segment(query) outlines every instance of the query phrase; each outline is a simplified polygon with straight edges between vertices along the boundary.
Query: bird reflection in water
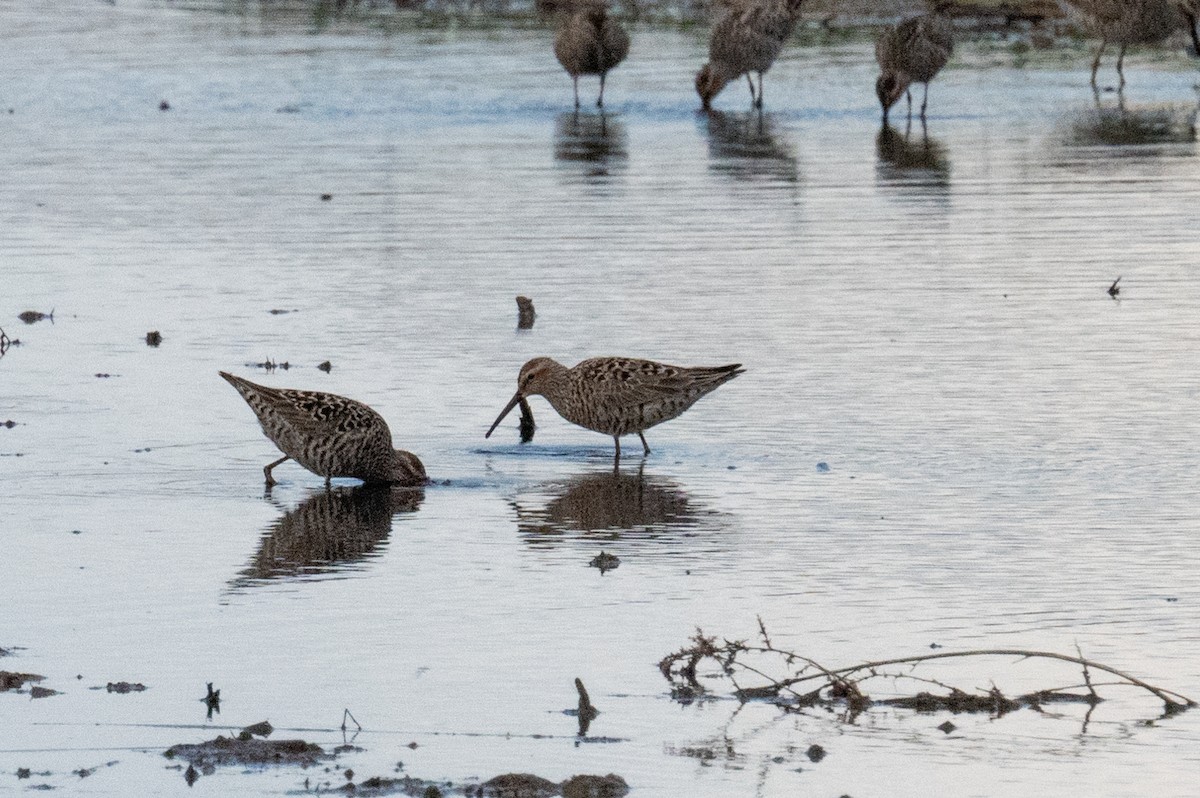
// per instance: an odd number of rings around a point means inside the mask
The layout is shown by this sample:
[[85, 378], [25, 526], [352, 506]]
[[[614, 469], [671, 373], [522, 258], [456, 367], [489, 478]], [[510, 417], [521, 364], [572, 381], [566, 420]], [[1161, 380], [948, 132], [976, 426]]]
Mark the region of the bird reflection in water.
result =
[[1117, 146], [1192, 143], [1196, 142], [1196, 129], [1197, 109], [1195, 105], [1165, 104], [1138, 106], [1126, 106], [1123, 94], [1118, 94], [1115, 103], [1104, 103], [1097, 94], [1095, 105], [1070, 119], [1066, 142], [1071, 146]]
[[272, 580], [308, 577], [339, 572], [351, 568], [376, 555], [376, 550], [390, 535], [394, 514], [416, 512], [424, 498], [424, 490], [419, 488], [393, 488], [384, 484], [317, 492], [275, 521], [263, 536], [253, 560], [230, 585], [236, 589]]
[[713, 171], [740, 180], [770, 180], [787, 183], [796, 183], [800, 177], [797, 160], [790, 146], [779, 137], [775, 130], [776, 125], [773, 116], [759, 111], [731, 113], [712, 110], [702, 113], [708, 140], [709, 168]]
[[880, 184], [913, 187], [927, 190], [945, 196], [950, 188], [950, 164], [945, 147], [929, 135], [924, 124], [920, 124], [920, 134], [914, 133], [911, 125], [907, 126], [903, 134], [890, 124], [884, 124], [876, 136], [877, 170], [877, 179]]
[[513, 504], [518, 516], [518, 527], [529, 543], [536, 544], [554, 544], [566, 537], [576, 537], [589, 541], [618, 540], [631, 533], [641, 539], [688, 539], [707, 531], [714, 531], [723, 525], [718, 514], [697, 505], [677, 483], [669, 479], [645, 475], [643, 467], [634, 471], [607, 470], [580, 474], [561, 481], [541, 485], [516, 499]]
[[555, 159], [564, 164], [580, 164], [586, 168], [587, 177], [607, 177], [613, 168], [624, 164], [628, 158], [628, 138], [625, 126], [617, 117], [603, 112], [587, 113], [577, 111], [559, 114], [556, 121], [555, 138]]

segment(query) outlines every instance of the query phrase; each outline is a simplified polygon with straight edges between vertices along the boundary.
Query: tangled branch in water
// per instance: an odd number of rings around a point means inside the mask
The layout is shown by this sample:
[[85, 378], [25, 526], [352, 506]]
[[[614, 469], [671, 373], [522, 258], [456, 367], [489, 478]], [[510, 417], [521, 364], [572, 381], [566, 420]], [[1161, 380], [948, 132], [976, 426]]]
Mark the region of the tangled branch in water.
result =
[[[919, 711], [984, 712], [998, 716], [1022, 707], [1038, 709], [1049, 703], [1080, 703], [1094, 706], [1103, 700], [1096, 688], [1100, 686], [1134, 687], [1150, 693], [1164, 703], [1164, 715], [1172, 715], [1197, 705], [1195, 701], [1175, 692], [1158, 687], [1112, 667], [1078, 656], [1022, 649], [986, 649], [918, 655], [866, 662], [832, 669], [806, 656], [774, 646], [760, 618], [758, 638], [755, 642], [722, 640], [698, 630], [688, 645], [660, 660], [659, 668], [678, 700], [689, 701], [708, 693], [697, 675], [697, 669], [704, 661], [712, 661], [733, 684], [738, 700], [767, 699], [785, 708], [845, 706], [852, 718], [872, 705], [901, 707]], [[1065, 661], [1082, 667], [1084, 684], [1045, 689], [1009, 698], [994, 686], [987, 690], [966, 690], [932, 679], [919, 677], [909, 672], [919, 664], [934, 660], [1001, 656]], [[928, 688], [914, 694], [884, 699], [871, 699], [863, 685], [874, 679], [915, 681]], [[1092, 671], [1108, 673], [1116, 679], [1102, 684], [1093, 681]], [[744, 688], [738, 680], [750, 678], [766, 683]], [[887, 669], [904, 665], [911, 666], [908, 672]], [[1082, 686], [1087, 692], [1076, 692]]]

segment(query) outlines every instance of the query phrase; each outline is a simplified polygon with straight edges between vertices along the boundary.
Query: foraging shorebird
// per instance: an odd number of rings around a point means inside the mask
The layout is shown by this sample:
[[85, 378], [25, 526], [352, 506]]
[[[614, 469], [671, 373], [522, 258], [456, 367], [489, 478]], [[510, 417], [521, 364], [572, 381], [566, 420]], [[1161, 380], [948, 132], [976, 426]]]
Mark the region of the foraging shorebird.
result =
[[542, 395], [566, 421], [614, 437], [616, 461], [620, 459], [620, 436], [637, 433], [648, 456], [650, 450], [643, 433], [646, 429], [679, 416], [702, 397], [743, 372], [740, 364], [711, 367], [679, 367], [646, 360], [612, 357], [586, 359], [570, 369], [548, 357], [539, 357], [526, 362], [520, 371], [517, 391], [484, 436], [488, 438], [511, 410], [529, 396]]
[[[710, 109], [712, 99], [729, 83], [745, 74], [749, 86], [753, 106], [759, 108], [763, 106], [763, 75], [770, 68], [791, 35], [799, 18], [803, 0], [718, 0], [724, 9], [712, 28], [709, 46], [709, 60], [696, 75], [695, 85], [705, 111]], [[756, 94], [752, 74], [758, 72], [759, 84]]]
[[[1123, 60], [1129, 45], [1159, 45], [1183, 24], [1185, 18], [1194, 23], [1198, 3], [1193, 0], [1058, 0], [1061, 7], [1077, 16], [1082, 16], [1087, 27], [1102, 40], [1093, 62], [1091, 74], [1091, 86], [1097, 87], [1096, 79], [1102, 56], [1109, 42], [1120, 45], [1117, 67], [1120, 89], [1124, 87]], [[1193, 23], [1192, 32], [1195, 39], [1195, 28]]]
[[937, 2], [932, 12], [908, 19], [884, 31], [875, 43], [876, 59], [882, 71], [876, 82], [876, 93], [883, 110], [883, 122], [887, 122], [889, 111], [901, 95], [907, 95], [909, 118], [912, 110], [911, 83], [924, 83], [925, 90], [919, 118], [925, 120], [928, 95], [928, 84], [947, 63], [953, 51], [952, 26], [944, 12], [953, 4], [946, 2]]
[[368, 483], [387, 483], [409, 487], [424, 485], [429, 481], [422, 463], [413, 453], [393, 448], [391, 434], [385, 419], [366, 405], [345, 397], [329, 393], [262, 386], [222, 371], [220, 375], [238, 391], [256, 414], [264, 434], [286, 455], [263, 468], [268, 487], [275, 484], [271, 472], [274, 467], [290, 459], [324, 478], [328, 488], [331, 477], [353, 477]]
[[555, 12], [558, 18], [554, 49], [558, 61], [572, 78], [574, 86], [575, 108], [580, 106], [578, 86], [579, 75], [600, 75], [600, 92], [596, 105], [602, 108], [606, 74], [621, 63], [628, 53], [630, 44], [629, 36], [619, 22], [609, 17], [606, 0], [553, 0], [540, 5], [546, 10]]

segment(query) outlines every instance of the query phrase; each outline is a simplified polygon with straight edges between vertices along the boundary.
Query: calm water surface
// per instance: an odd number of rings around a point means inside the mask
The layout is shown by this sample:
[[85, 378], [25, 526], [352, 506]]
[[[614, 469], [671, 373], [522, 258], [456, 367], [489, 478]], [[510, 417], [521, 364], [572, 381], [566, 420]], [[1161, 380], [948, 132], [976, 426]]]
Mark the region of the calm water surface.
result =
[[[848, 726], [820, 713], [787, 717], [767, 706], [675, 705], [653, 664], [699, 628], [747, 638], [761, 615], [777, 642], [834, 665], [927, 651], [998, 647], [1074, 650], [1192, 696], [1200, 696], [1199, 283], [1200, 165], [1194, 131], [1197, 71], [1184, 57], [1132, 57], [1126, 96], [1091, 98], [1083, 48], [1018, 68], [1004, 51], [968, 45], [931, 91], [929, 129], [879, 129], [869, 43], [793, 47], [767, 78], [767, 113], [749, 117], [743, 85], [729, 87], [712, 116], [698, 116], [690, 76], [704, 57], [704, 32], [636, 30], [631, 60], [612, 75], [607, 115], [569, 113], [570, 83], [550, 56], [549, 31], [412, 30], [231, 6], [0, 3], [4, 188], [0, 193], [0, 327], [22, 342], [0, 360], [0, 463], [0, 648], [22, 647], [0, 667], [44, 674], [58, 697], [0, 694], [0, 793], [39, 783], [90, 794], [283, 794], [313, 783], [394, 773], [462, 780], [524, 770], [550, 777], [619, 772], [639, 795], [1194, 795], [1200, 767], [1200, 721], [1194, 712], [1146, 726], [1160, 708], [1128, 692], [1097, 710], [1085, 732], [1076, 713], [956, 719], [950, 736], [934, 728], [947, 718], [877, 711]], [[519, 446], [514, 420], [482, 439], [529, 356], [565, 360], [622, 353], [687, 364], [744, 362], [748, 373], [647, 437], [655, 451], [611, 474], [611, 442], [561, 420], [539, 399], [537, 440]], [[277, 454], [218, 370], [354, 396], [377, 408], [438, 481], [420, 494], [391, 495], [334, 487], [288, 463], [265, 498], [260, 468]], [[222, 769], [189, 788], [159, 752], [262, 720], [332, 748], [345, 707], [366, 727], [331, 771]], [[968, 661], [936, 673], [966, 686], [1047, 687], [1077, 682], [1077, 672], [1002, 661]], [[611, 741], [576, 744], [572, 679], [579, 676], [602, 711], [590, 732]], [[533, 331], [516, 332], [515, 294], [531, 295], [540, 313]], [[222, 690], [222, 714], [208, 723], [200, 699], [209, 680]], [[123, 696], [89, 689], [118, 679], [147, 683], [148, 692]], [[622, 559], [605, 575], [587, 564], [602, 549]], [[55, 309], [54, 320], [24, 326], [18, 312]], [[269, 358], [292, 366], [269, 375], [251, 365]], [[816, 764], [802, 754], [814, 742], [830, 753]], [[84, 780], [70, 772], [115, 761]], [[1104, 291], [1120, 275], [1120, 302]]]

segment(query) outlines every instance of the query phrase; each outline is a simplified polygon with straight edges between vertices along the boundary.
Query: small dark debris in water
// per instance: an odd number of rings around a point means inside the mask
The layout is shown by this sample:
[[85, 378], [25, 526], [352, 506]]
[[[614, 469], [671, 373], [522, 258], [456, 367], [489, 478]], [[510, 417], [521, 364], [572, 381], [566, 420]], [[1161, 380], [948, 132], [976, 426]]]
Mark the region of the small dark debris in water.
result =
[[271, 315], [282, 315], [291, 313], [298, 312], [298, 309], [284, 309], [276, 308], [268, 311]]
[[30, 695], [32, 699], [37, 699], [59, 695], [61, 692], [51, 689], [38, 686], [33, 686], [30, 690]]
[[[337, 790], [349, 795], [374, 797], [394, 795], [419, 796], [423, 798], [441, 798], [443, 792], [438, 786], [432, 783], [411, 777], [395, 778], [385, 778], [376, 776], [364, 780], [357, 784], [346, 784]], [[448, 783], [444, 785], [447, 790], [454, 789], [452, 785]]]
[[16, 426], [18, 424], [10, 419], [0, 424], [0, 426], [10, 429]]
[[168, 100], [164, 99], [160, 101], [159, 106], [159, 111], [167, 111], [171, 109], [171, 106]]
[[935, 642], [932, 642], [929, 647], [932, 649], [939, 649], [943, 647], [942, 645]]
[[181, 758], [202, 769], [207, 765], [215, 766], [228, 765], [277, 765], [293, 764], [305, 766], [312, 766], [329, 757], [320, 746], [299, 739], [274, 741], [254, 739], [240, 740], [219, 736], [212, 740], [197, 744], [181, 744], [170, 747], [164, 754], [167, 758]]
[[18, 315], [18, 319], [28, 325], [30, 325], [43, 320], [48, 319], [53, 323], [54, 315], [54, 309], [49, 314], [31, 310], [27, 310]]
[[277, 369], [286, 370], [290, 369], [290, 364], [286, 361], [278, 363], [268, 358], [262, 362], [256, 363], [250, 363], [244, 364], [248, 367], [255, 368], [261, 368], [268, 372], [272, 372]]
[[25, 683], [42, 681], [45, 677], [35, 674], [12, 672], [0, 670], [0, 692], [11, 690], [19, 690]]
[[1119, 276], [1113, 282], [1107, 290], [1107, 294], [1112, 298], [1115, 299], [1119, 296], [1121, 288], [1117, 285], [1121, 281], [1121, 276]]
[[331, 373], [332, 365], [330, 361], [326, 360], [321, 363], [317, 366], [318, 369], [326, 373]]
[[830, 471], [830, 465], [826, 462], [822, 461], [817, 463], [816, 467], [817, 471], [822, 473], [826, 473]]
[[532, 300], [524, 296], [517, 296], [516, 301], [518, 308], [518, 329], [525, 330], [531, 329], [534, 325], [536, 314]]
[[330, 193], [323, 193], [319, 196], [321, 200], [327, 202], [333, 200], [333, 195]]
[[132, 453], [148, 453], [153, 450], [149, 447], [143, 447], [145, 448], [134, 449]]
[[115, 375], [111, 373], [99, 372], [94, 375], [97, 378], [101, 378], [105, 379], [121, 375]]
[[274, 730], [269, 721], [265, 720], [264, 721], [247, 726], [242, 729], [241, 733], [247, 734], [260, 737], [269, 737]]
[[193, 786], [200, 777], [200, 775], [193, 765], [190, 764], [184, 774], [185, 781], [189, 787]]
[[812, 744], [805, 752], [805, 754], [809, 760], [815, 763], [819, 762], [825, 758], [827, 754], [826, 750], [818, 744]]
[[354, 770], [347, 768], [343, 774], [347, 781], [353, 781], [354, 775]]
[[366, 749], [350, 744], [344, 744], [333, 749], [334, 756], [338, 756], [350, 753], [361, 753]]
[[1167, 597], [1165, 600], [1168, 602], [1176, 602], [1178, 601], [1178, 597]]
[[213, 683], [207, 683], [207, 695], [199, 700], [207, 704], [207, 718], [211, 720], [213, 713], [220, 714], [220, 689], [213, 690]]
[[18, 779], [27, 779], [31, 777], [32, 773], [29, 768], [18, 768], [16, 774]]
[[145, 341], [148, 346], [157, 348], [161, 344], [163, 339], [159, 331], [151, 331], [146, 333], [145, 337]]
[[49, 784], [42, 784], [30, 785], [27, 789], [31, 790], [48, 791], [56, 789], [55, 787]]
[[544, 778], [532, 774], [518, 773], [511, 773], [497, 776], [482, 783], [479, 789], [479, 795], [500, 798], [506, 798], [518, 796], [522, 798], [547, 798], [559, 794], [560, 786], [556, 783]]
[[22, 457], [26, 454], [21, 452], [17, 452], [15, 453], [0, 453], [0, 456], [7, 457]]
[[589, 562], [589, 566], [599, 569], [600, 573], [603, 574], [618, 567], [620, 563], [620, 558], [603, 551], [597, 555]]
[[411, 741], [411, 742], [407, 744], [407, 746], [410, 750], [414, 750], [418, 748], [419, 746], [417, 742], [415, 741]]
[[105, 689], [109, 693], [127, 694], [133, 692], [140, 692], [144, 691], [148, 688], [143, 683], [132, 683], [121, 681], [119, 682], [107, 682]]
[[618, 775], [609, 774], [604, 776], [588, 775], [577, 775], [561, 783], [561, 791], [564, 798], [619, 798], [629, 793], [629, 787], [625, 780]]
[[946, 734], [950, 734], [952, 732], [957, 729], [957, 726], [948, 720], [936, 727], [940, 731]]

